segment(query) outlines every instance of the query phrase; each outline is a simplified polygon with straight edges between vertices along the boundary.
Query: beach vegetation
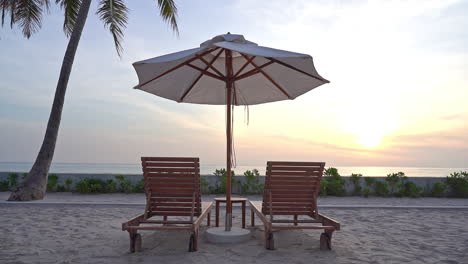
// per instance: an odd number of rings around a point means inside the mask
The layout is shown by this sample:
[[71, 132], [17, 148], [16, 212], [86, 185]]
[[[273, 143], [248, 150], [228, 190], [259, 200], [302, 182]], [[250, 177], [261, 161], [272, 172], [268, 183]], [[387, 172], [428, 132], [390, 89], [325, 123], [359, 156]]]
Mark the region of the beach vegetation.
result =
[[451, 197], [467, 198], [468, 196], [468, 172], [466, 171], [462, 171], [458, 172], [454, 172], [449, 175], [451, 176], [447, 176], [446, 181], [447, 184], [449, 188], [450, 194]]
[[77, 182], [75, 186], [75, 190], [80, 193], [101, 193], [105, 192], [105, 182], [99, 179], [87, 178], [85, 178], [78, 182]]
[[396, 195], [399, 197], [410, 197], [414, 198], [421, 197], [423, 190], [423, 188], [417, 186], [414, 182], [408, 181], [407, 177], [406, 177], [401, 180], [401, 182], [398, 186], [398, 192]]
[[144, 180], [143, 179], [138, 182], [137, 182], [133, 188], [133, 192], [140, 193], [144, 193], [145, 189], [144, 186], [145, 188], [144, 184]]
[[56, 191], [59, 192], [66, 192], [67, 190], [67, 188], [63, 185], [57, 185]]
[[112, 179], [108, 179], [106, 182], [105, 189], [107, 193], [113, 193], [117, 192], [117, 183]]
[[88, 193], [90, 192], [90, 188], [87, 180], [89, 180], [86, 178], [76, 183], [75, 187], [75, 191], [81, 193]]
[[430, 195], [434, 197], [444, 197], [447, 189], [447, 185], [441, 182], [435, 182], [431, 190]]
[[404, 173], [402, 172], [397, 172], [399, 173], [395, 173], [387, 174], [385, 181], [388, 182], [389, 189], [389, 193], [394, 196], [397, 192], [398, 185], [401, 181], [403, 179], [406, 177]]
[[364, 177], [365, 188], [364, 188], [363, 193], [364, 197], [368, 198], [370, 194], [371, 196], [376, 180], [377, 179], [370, 177]]
[[[55, 3], [60, 6], [64, 13], [63, 30], [65, 34], [69, 39], [62, 62], [54, 97], [43, 141], [34, 163], [26, 179], [13, 190], [8, 201], [22, 201], [43, 199], [46, 192], [49, 168], [54, 155], [68, 83], [76, 53], [89, 12], [92, 0], [56, 0]], [[44, 14], [49, 13], [51, 1], [47, 0], [31, 1], [24, 1], [2, 0], [0, 6], [0, 10], [2, 14], [2, 27], [6, 18], [11, 28], [17, 26], [21, 31], [23, 36], [28, 39], [41, 28]], [[112, 36], [114, 45], [119, 58], [123, 50], [122, 43], [124, 35], [124, 30], [128, 21], [129, 10], [123, 0], [113, 1], [96, 1], [97, 7], [96, 14]], [[173, 31], [178, 33], [177, 16], [177, 8], [174, 0], [157, 0], [156, 4], [160, 17], [169, 24]]]
[[131, 181], [127, 179], [122, 175], [119, 175], [115, 176], [115, 180], [116, 179], [118, 184], [118, 188], [119, 192], [129, 193], [132, 192], [132, 188], [133, 189]]
[[71, 186], [73, 182], [71, 179], [66, 179], [65, 181], [65, 185], [66, 191], [71, 191]]
[[263, 192], [264, 184], [261, 184], [259, 179], [260, 175], [257, 169], [252, 169], [254, 170], [248, 170], [244, 172], [244, 181], [243, 183], [239, 181], [238, 184], [240, 191], [241, 194], [250, 194], [261, 193]]
[[[210, 193], [217, 194], [222, 194], [226, 193], [227, 175], [227, 170], [224, 168], [220, 169], [216, 169], [213, 175], [216, 176], [216, 181], [215, 186], [211, 187], [210, 189]], [[231, 186], [238, 186], [240, 183], [234, 179], [235, 175], [235, 171], [231, 171]]]
[[342, 196], [346, 195], [346, 191], [345, 186], [346, 181], [343, 179], [336, 168], [331, 167], [327, 169], [326, 169], [324, 173], [325, 177], [324, 181], [327, 181], [327, 195], [338, 196]]
[[328, 187], [328, 181], [326, 180], [322, 180], [320, 185], [319, 196], [327, 197], [326, 196], [328, 195], [327, 191]]
[[206, 177], [207, 176], [201, 176], [201, 190], [203, 194], [209, 194], [210, 192], [209, 183]]
[[9, 184], [9, 190], [12, 190], [17, 186], [18, 182], [18, 174], [14, 173], [10, 173], [9, 175], [8, 173], [8, 179], [7, 177]]
[[389, 191], [388, 186], [389, 186], [388, 182], [382, 181], [375, 181], [375, 194], [378, 196], [384, 196], [384, 197], [389, 195]]
[[0, 181], [0, 191], [5, 192], [5, 191], [9, 191], [9, 181], [7, 180], [2, 180], [4, 181]]
[[94, 181], [94, 179], [91, 179], [91, 182], [89, 186], [89, 189], [91, 193], [100, 193], [104, 192], [104, 186], [105, 186], [103, 182], [99, 180], [100, 181]]
[[353, 195], [357, 195], [357, 196], [361, 195], [362, 189], [361, 184], [362, 174], [358, 174], [353, 173], [350, 177], [350, 180], [354, 187], [353, 191]]
[[55, 174], [51, 174], [47, 177], [49, 178], [47, 184], [47, 190], [48, 192], [52, 192], [55, 191], [56, 186], [58, 182], [58, 176]]
[[363, 196], [366, 198], [368, 198], [370, 194], [370, 188], [366, 187], [363, 189]]

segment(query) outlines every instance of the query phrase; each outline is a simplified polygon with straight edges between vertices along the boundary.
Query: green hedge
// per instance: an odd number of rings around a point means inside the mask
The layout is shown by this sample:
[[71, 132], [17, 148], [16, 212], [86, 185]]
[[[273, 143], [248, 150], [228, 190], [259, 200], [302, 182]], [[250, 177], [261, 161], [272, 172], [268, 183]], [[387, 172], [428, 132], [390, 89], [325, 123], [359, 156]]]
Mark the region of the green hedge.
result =
[[[468, 198], [468, 172], [464, 171], [450, 173], [446, 178], [445, 183], [437, 182], [430, 186], [424, 190], [408, 179], [403, 172], [391, 173], [383, 181], [370, 177], [363, 177], [362, 174], [351, 174], [349, 181], [353, 186], [353, 190], [349, 195], [361, 196], [365, 197], [374, 196], [419, 197], [423, 196], [440, 197], [453, 197]], [[114, 193], [118, 192], [127, 193], [137, 192], [144, 193], [144, 184], [143, 179], [134, 185], [129, 179], [122, 175], [115, 176], [115, 179], [110, 179], [106, 181], [92, 178], [85, 178], [76, 183], [74, 189], [70, 188], [73, 182], [68, 178], [63, 186], [58, 184], [58, 176], [54, 174], [50, 174], [48, 179], [47, 188], [47, 192], [55, 192], [72, 191], [80, 193]], [[347, 195], [345, 186], [346, 180], [341, 176], [336, 168], [331, 167], [325, 170], [320, 189], [320, 196], [342, 196]], [[258, 170], [255, 169], [244, 172], [244, 181], [240, 181], [232, 177], [232, 185], [240, 194], [261, 194], [265, 185], [260, 183], [260, 176]], [[225, 194], [227, 178], [226, 169], [218, 169], [213, 174], [216, 178], [215, 186], [211, 186], [206, 178], [202, 176], [201, 180], [202, 192], [206, 194]], [[0, 181], [0, 191], [11, 191], [15, 188], [17, 184], [25, 178], [28, 174], [23, 174], [20, 180], [17, 173], [10, 173], [6, 180]], [[364, 186], [360, 185], [363, 178], [364, 180]]]

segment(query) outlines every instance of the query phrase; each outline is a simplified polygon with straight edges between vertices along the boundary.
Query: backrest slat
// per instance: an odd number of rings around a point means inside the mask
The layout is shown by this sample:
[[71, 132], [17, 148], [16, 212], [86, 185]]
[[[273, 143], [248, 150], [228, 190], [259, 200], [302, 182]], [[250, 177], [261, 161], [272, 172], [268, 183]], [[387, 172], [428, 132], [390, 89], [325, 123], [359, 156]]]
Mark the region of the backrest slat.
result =
[[190, 216], [192, 211], [192, 200], [195, 196], [195, 201], [194, 216], [199, 216], [201, 213], [201, 198], [199, 158], [180, 157], [141, 157], [145, 186], [145, 190], [149, 199], [148, 214], [149, 217], [156, 215], [169, 216]]
[[[273, 215], [312, 215], [318, 213], [317, 204], [317, 199], [325, 164], [324, 162], [296, 162], [274, 161], [267, 162], [265, 188], [263, 197], [262, 212], [265, 214], [270, 214], [270, 202]], [[270, 192], [271, 194], [271, 202], [270, 199]]]

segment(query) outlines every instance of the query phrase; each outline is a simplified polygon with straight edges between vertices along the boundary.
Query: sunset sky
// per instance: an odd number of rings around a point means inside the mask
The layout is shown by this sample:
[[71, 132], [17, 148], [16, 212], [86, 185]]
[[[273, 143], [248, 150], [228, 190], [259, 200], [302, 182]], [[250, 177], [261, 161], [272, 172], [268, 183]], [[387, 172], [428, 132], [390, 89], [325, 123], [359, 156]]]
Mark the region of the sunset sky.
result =
[[[264, 164], [268, 160], [294, 160], [323, 161], [332, 166], [389, 166], [468, 167], [468, 1], [309, 1], [259, 1], [239, 0], [235, 1], [178, 1], [180, 35], [176, 36], [159, 17], [154, 1], [126, 1], [131, 10], [128, 28], [125, 32], [124, 51], [122, 58], [117, 57], [111, 37], [95, 14], [96, 5], [94, 1], [77, 53], [67, 92], [54, 162], [111, 162], [138, 163], [140, 156], [199, 156], [204, 164], [225, 164], [225, 107], [176, 103], [132, 88], [138, 80], [131, 64], [136, 61], [194, 47], [216, 35], [228, 32], [240, 34], [259, 45], [310, 54], [320, 75], [332, 81], [294, 100], [271, 103], [249, 107], [249, 125], [244, 107], [236, 107], [234, 137], [238, 165]], [[0, 161], [32, 162], [36, 156], [44, 134], [67, 41], [62, 29], [63, 13], [55, 6], [45, 18], [42, 30], [30, 39], [24, 39], [18, 29], [0, 28]]]

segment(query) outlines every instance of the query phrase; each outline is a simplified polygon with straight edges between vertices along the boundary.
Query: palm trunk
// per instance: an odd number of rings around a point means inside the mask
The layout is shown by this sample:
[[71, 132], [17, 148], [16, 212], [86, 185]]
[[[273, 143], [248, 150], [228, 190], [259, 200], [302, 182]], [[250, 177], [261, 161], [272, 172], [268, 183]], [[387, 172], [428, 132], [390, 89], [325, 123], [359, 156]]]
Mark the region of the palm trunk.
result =
[[66, 50], [63, 61], [52, 107], [47, 126], [43, 142], [35, 162], [26, 178], [11, 194], [8, 201], [25, 201], [43, 199], [46, 191], [48, 173], [53, 157], [59, 129], [64, 101], [69, 78], [77, 49], [88, 14], [90, 6], [91, 0], [82, 0], [75, 25]]

